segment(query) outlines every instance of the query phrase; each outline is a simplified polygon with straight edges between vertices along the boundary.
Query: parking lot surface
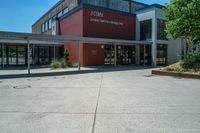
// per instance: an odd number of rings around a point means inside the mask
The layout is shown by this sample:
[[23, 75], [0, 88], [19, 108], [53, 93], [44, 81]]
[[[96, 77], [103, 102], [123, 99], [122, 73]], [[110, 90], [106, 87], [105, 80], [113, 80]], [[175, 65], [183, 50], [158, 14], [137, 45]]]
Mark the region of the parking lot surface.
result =
[[151, 69], [114, 68], [107, 68], [106, 70], [69, 74], [66, 72], [42, 76], [26, 77], [0, 78], [0, 133], [200, 133], [200, 80], [179, 78], [151, 75]]

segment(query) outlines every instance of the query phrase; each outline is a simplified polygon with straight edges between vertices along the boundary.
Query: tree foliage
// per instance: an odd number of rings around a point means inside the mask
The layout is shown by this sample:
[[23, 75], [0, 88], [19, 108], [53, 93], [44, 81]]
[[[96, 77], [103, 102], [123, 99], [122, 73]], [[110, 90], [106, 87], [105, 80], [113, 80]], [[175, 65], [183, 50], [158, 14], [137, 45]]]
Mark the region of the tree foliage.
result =
[[200, 43], [200, 0], [171, 0], [170, 3], [171, 4], [168, 4], [164, 10], [166, 18], [167, 18], [166, 27], [166, 31], [168, 35], [169, 38], [171, 38], [175, 39], [183, 36], [191, 41], [191, 42], [196, 43]]

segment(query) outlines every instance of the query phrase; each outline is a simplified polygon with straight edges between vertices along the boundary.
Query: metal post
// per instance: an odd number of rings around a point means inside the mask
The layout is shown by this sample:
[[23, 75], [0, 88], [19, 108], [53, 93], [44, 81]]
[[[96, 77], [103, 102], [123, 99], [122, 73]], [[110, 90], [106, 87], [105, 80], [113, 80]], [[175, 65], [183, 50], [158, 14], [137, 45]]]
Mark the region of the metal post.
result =
[[80, 65], [81, 67], [80, 60], [80, 44], [78, 40], [77, 44], [78, 50], [78, 70], [80, 71], [81, 70]]
[[118, 45], [114, 44], [114, 65], [116, 68], [117, 64], [117, 46]]
[[56, 60], [56, 56], [55, 45], [54, 46], [54, 62]]
[[4, 68], [4, 43], [2, 43], [2, 68]]
[[32, 51], [33, 56], [32, 54], [33, 58], [32, 56], [33, 60], [32, 58], [33, 65], [35, 65], [35, 45], [32, 44], [33, 53]]
[[27, 58], [28, 70], [28, 74], [30, 74], [30, 43], [28, 39], [27, 41], [27, 47], [28, 45], [27, 51], [27, 55], [28, 53]]
[[146, 48], [144, 44], [144, 52], [143, 63], [144, 67], [146, 64]]

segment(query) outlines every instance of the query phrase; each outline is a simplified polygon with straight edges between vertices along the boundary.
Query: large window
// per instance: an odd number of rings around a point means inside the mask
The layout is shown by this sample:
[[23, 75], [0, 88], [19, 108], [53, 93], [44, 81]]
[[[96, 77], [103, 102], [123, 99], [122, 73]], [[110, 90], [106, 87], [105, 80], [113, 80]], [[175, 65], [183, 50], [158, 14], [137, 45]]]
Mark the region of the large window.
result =
[[160, 40], [166, 40], [167, 38], [166, 37], [165, 26], [166, 28], [165, 20], [158, 19], [157, 22], [157, 38]]
[[147, 40], [152, 39], [152, 19], [148, 20], [142, 21], [140, 23], [140, 40]]
[[107, 7], [107, 0], [82, 0], [82, 3], [93, 5], [103, 7]]
[[52, 27], [52, 19], [49, 19], [48, 22], [48, 29], [51, 29]]
[[17, 59], [18, 65], [25, 65], [26, 63], [26, 47], [24, 46], [18, 46], [17, 48], [17, 52], [18, 58]]
[[67, 6], [63, 11], [63, 15], [64, 14], [68, 13], [69, 9]]
[[44, 22], [41, 26], [41, 31], [42, 33], [45, 32], [45, 26]]

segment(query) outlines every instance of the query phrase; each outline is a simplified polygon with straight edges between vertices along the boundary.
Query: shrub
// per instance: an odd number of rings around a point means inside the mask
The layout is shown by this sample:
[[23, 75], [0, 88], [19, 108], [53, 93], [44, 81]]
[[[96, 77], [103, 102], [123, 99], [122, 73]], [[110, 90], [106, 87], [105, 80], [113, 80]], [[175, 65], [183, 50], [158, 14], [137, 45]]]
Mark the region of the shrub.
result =
[[70, 65], [69, 60], [69, 53], [68, 49], [65, 49], [64, 55], [64, 59], [67, 65], [69, 66]]
[[65, 68], [69, 65], [67, 64], [65, 59], [61, 59], [60, 62], [60, 66], [61, 68]]
[[180, 61], [180, 65], [184, 68], [186, 68], [190, 69], [194, 68], [196, 64], [200, 64], [200, 52], [199, 51], [191, 52], [187, 51], [189, 52], [186, 52], [185, 56], [184, 54], [184, 59]]
[[52, 63], [50, 65], [51, 68], [56, 69], [61, 67], [61, 63], [57, 60], [56, 60], [52, 61]]

